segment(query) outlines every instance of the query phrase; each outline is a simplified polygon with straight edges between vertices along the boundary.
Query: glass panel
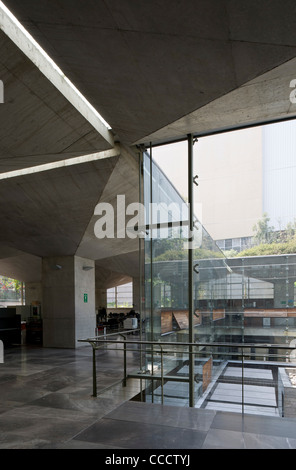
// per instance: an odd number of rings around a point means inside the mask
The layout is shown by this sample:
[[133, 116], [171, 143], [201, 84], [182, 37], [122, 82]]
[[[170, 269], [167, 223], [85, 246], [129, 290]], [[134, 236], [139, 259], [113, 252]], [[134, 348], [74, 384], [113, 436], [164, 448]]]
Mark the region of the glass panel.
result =
[[[226, 236], [219, 236], [219, 248], [205, 228], [197, 204], [194, 238], [194, 340], [198, 345], [194, 357], [194, 374], [195, 406], [211, 409], [263, 414], [271, 416], [291, 416], [291, 405], [287, 405], [288, 395], [295, 389], [296, 363], [296, 307], [295, 303], [296, 275], [296, 254], [265, 255], [263, 250], [261, 256], [236, 256], [234, 249], [238, 251], [253, 244], [255, 239], [249, 233], [243, 238], [228, 231]], [[162, 387], [160, 381], [147, 381], [147, 400], [172, 404], [188, 406], [189, 353], [187, 344], [189, 336], [188, 259], [188, 214], [185, 203], [187, 191], [174, 187], [157, 164], [145, 153], [144, 158], [144, 180], [146, 220], [145, 257], [145, 302], [147, 339], [161, 342], [163, 346], [158, 345], [148, 351], [146, 369], [159, 378], [166, 373]], [[183, 151], [178, 156], [180, 187], [186, 186], [183, 175], [187, 172], [187, 148], [183, 147]], [[193, 155], [198, 168], [203, 147], [198, 147], [198, 159]], [[239, 209], [239, 220], [245, 219], [245, 210], [242, 205]], [[239, 167], [240, 160], [238, 154], [231, 158]], [[220, 159], [228, 178], [228, 166]], [[209, 219], [214, 229], [215, 215]], [[228, 250], [227, 259], [220, 249]], [[211, 198], [211, 187], [207, 192], [207, 198]], [[225, 207], [231, 211], [231, 205], [224, 203]], [[215, 195], [221, 195], [215, 186]], [[169, 179], [173, 181], [171, 168]], [[220, 181], [219, 189], [224, 190]], [[224, 147], [216, 145], [220, 150]]]
[[[151, 162], [148, 153], [144, 154], [144, 185], [147, 231], [145, 242], [145, 295], [147, 322], [146, 326], [147, 338], [155, 341], [176, 342], [184, 339], [188, 342], [188, 278], [187, 243], [188, 225], [188, 209], [184, 200], [162, 171], [155, 161]], [[177, 377], [181, 368], [188, 359], [188, 354], [183, 354], [176, 344], [172, 344], [168, 351], [161, 357], [159, 346], [155, 346], [146, 355], [146, 368], [152, 374], [159, 376], [162, 369], [164, 374]], [[147, 383], [147, 389], [152, 392], [146, 394], [146, 401], [160, 402], [165, 397], [165, 403], [173, 403], [179, 400], [184, 401], [188, 404], [188, 383], [166, 381], [164, 391], [159, 386], [156, 382]], [[185, 155], [180, 156], [180, 164], [184, 164]]]
[[[189, 237], [188, 222], [189, 213], [187, 204], [154, 161], [150, 162], [149, 157], [146, 153], [144, 159], [145, 191], [146, 199], [153, 207], [146, 213], [148, 221], [145, 245], [145, 275], [146, 303], [147, 313], [150, 305], [150, 313], [147, 325], [148, 339], [170, 343], [169, 351], [161, 356], [159, 347], [155, 346], [152, 352], [147, 354], [147, 369], [151, 374], [160, 375], [161, 370], [175, 380], [165, 381], [164, 388], [150, 386], [151, 394], [146, 396], [146, 400], [157, 401], [161, 399], [164, 403], [177, 404], [188, 404], [189, 358], [189, 349], [186, 345], [189, 340], [188, 257], [188, 241]], [[194, 274], [194, 302], [195, 311], [193, 320], [195, 341], [204, 342], [222, 340], [220, 331], [215, 329], [215, 324], [225, 318], [225, 304], [227, 293], [225, 286], [225, 279], [228, 273], [224, 256], [196, 217], [193, 241], [194, 263], [199, 273]], [[200, 397], [205, 386], [202, 379], [204, 371], [210, 369], [214, 373], [221, 361], [219, 357], [213, 364], [211, 352], [204, 346], [197, 356], [195, 362], [195, 376], [194, 387], [196, 401]], [[187, 151], [183, 157], [183, 166], [187, 156]]]

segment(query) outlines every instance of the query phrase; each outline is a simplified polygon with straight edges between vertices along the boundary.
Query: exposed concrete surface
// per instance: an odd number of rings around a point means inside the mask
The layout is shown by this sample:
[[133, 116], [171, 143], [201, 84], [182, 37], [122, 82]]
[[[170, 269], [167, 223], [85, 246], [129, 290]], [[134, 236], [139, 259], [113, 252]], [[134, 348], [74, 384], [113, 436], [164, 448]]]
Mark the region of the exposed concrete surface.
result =
[[[199, 132], [201, 123], [191, 114], [295, 57], [296, 53], [296, 39], [295, 26], [296, 13], [294, 0], [271, 0], [240, 2], [232, 0], [189, 0], [184, 3], [176, 0], [150, 1], [140, 0], [79, 1], [63, 2], [39, 0], [37, 5], [34, 0], [4, 0], [6, 4], [67, 75], [109, 123], [122, 142], [131, 143], [146, 140], [158, 130], [165, 137], [159, 130], [183, 118], [187, 130]], [[240, 122], [275, 116], [275, 111], [263, 95], [270, 90], [270, 83], [266, 83], [258, 104], [267, 112], [248, 107], [248, 112], [241, 117]], [[232, 116], [222, 98], [223, 111], [216, 123], [214, 109], [201, 130], [237, 124], [239, 111]], [[239, 110], [244, 105], [236, 100]]]
[[[94, 224], [99, 218], [94, 212], [96, 206], [100, 201], [110, 203], [114, 208], [114, 214], [117, 219], [116, 204], [118, 194], [125, 195], [126, 206], [138, 200], [138, 163], [135, 156], [120, 148], [116, 157], [106, 158], [87, 163], [59, 168], [44, 172], [31, 174], [21, 177], [2, 180], [0, 186], [0, 205], [2, 220], [6, 220], [0, 235], [0, 272], [4, 275], [28, 282], [36, 282], [42, 279], [41, 265], [43, 257], [54, 256], [77, 256], [94, 260], [98, 263], [96, 271], [97, 281], [102, 288], [110, 287], [138, 274], [138, 254], [139, 244], [138, 239], [125, 238], [99, 239], [95, 237]], [[9, 199], [9, 205], [7, 205], [7, 194]]]
[[70, 103], [39, 70], [1, 30], [0, 32], [0, 77], [4, 86], [4, 101], [0, 106], [0, 173], [73, 157], [92, 153], [111, 148], [111, 146], [97, 131]]
[[37, 256], [66, 255], [74, 255], [83, 236], [97, 202], [116, 164], [118, 157], [101, 160], [90, 163], [72, 166], [1, 181], [0, 190], [0, 208], [3, 224], [0, 236], [0, 243]]
[[[39, 282], [41, 258], [53, 256], [78, 256], [96, 261], [97, 277], [103, 289], [126, 278], [137, 277], [139, 240], [128, 239], [97, 240], [94, 233], [95, 216], [94, 209], [99, 202], [110, 202], [115, 209], [117, 195], [125, 195], [127, 204], [138, 201], [138, 159], [123, 145], [177, 138], [188, 133], [209, 132], [260, 121], [296, 115], [296, 105], [290, 102], [290, 80], [294, 78], [296, 50], [296, 6], [294, 1], [269, 0], [241, 2], [230, 0], [147, 1], [143, 0], [70, 0], [60, 1], [4, 0], [6, 4], [76, 86], [111, 125], [116, 141], [120, 141], [120, 155], [100, 160], [0, 181], [0, 272], [22, 280]], [[0, 78], [4, 84], [5, 100], [0, 106], [0, 172], [22, 168], [110, 149], [111, 145], [62, 93], [12, 40], [0, 31]]]
[[207, 134], [213, 132], [236, 128], [247, 125], [254, 125], [274, 120], [292, 118], [296, 116], [296, 104], [290, 101], [290, 95], [296, 87], [289, 86], [295, 78], [296, 59], [292, 59], [270, 71], [263, 74], [240, 87], [203, 107], [151, 134], [144, 139], [147, 143], [151, 142], [159, 142], [182, 137], [188, 133]]
[[[94, 261], [88, 260], [74, 256], [63, 256], [61, 257], [51, 257], [43, 259], [42, 268], [43, 272], [42, 279], [42, 284], [43, 290], [42, 294], [43, 302], [42, 308], [43, 326], [43, 343], [45, 347], [57, 347], [74, 348], [83, 344], [77, 341], [84, 337], [89, 337], [94, 336], [96, 323], [95, 312], [95, 278]], [[82, 268], [85, 266], [93, 268], [86, 270]]]

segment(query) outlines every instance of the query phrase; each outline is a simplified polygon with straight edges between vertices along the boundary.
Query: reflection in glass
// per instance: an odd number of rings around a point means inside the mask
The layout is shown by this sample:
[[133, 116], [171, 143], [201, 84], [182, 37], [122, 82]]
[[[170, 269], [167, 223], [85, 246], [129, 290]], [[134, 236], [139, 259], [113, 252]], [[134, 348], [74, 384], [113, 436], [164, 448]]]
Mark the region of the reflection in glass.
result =
[[[248, 389], [242, 394], [242, 377], [248, 376], [248, 388], [267, 385], [274, 395], [270, 402], [259, 406], [261, 412], [274, 415], [280, 413], [277, 406], [280, 386], [278, 380], [279, 369], [273, 364], [290, 364], [295, 360], [294, 355], [280, 348], [296, 339], [296, 311], [295, 307], [296, 255], [285, 255], [242, 258], [226, 258], [196, 217], [194, 232], [194, 341], [199, 344], [194, 355], [195, 406], [206, 408], [240, 410], [245, 404], [249, 412], [256, 412], [256, 403], [248, 402]], [[185, 344], [189, 339], [188, 256], [188, 207], [184, 199], [167, 178], [159, 167], [150, 157], [149, 152], [143, 154], [144, 200], [146, 213], [145, 242], [145, 331], [148, 340], [166, 342], [168, 346], [163, 355], [159, 346], [152, 346], [146, 355], [146, 369], [151, 375], [168, 377], [160, 387], [160, 381], [147, 381], [146, 401], [188, 406], [188, 376], [189, 351]], [[237, 400], [227, 392], [229, 384], [240, 387]], [[246, 345], [243, 364], [241, 345]]]

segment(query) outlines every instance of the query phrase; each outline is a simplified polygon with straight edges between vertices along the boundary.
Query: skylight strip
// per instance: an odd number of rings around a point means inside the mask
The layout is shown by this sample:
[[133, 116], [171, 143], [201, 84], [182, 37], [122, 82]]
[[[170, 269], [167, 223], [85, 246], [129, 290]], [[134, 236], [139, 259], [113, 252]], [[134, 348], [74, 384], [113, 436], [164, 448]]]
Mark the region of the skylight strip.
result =
[[114, 144], [113, 136], [110, 131], [111, 127], [66, 76], [57, 65], [42, 48], [4, 4], [1, 0], [0, 3], [0, 28], [19, 48], [38, 68], [48, 79], [65, 97], [90, 123], [110, 145]]
[[0, 180], [1, 180], [43, 172], [54, 169], [95, 161], [116, 156], [120, 154], [120, 149], [116, 146], [115, 148], [108, 150], [96, 153], [83, 156], [75, 157], [67, 159], [35, 166], [16, 170], [10, 171], [11, 172], [0, 173]]

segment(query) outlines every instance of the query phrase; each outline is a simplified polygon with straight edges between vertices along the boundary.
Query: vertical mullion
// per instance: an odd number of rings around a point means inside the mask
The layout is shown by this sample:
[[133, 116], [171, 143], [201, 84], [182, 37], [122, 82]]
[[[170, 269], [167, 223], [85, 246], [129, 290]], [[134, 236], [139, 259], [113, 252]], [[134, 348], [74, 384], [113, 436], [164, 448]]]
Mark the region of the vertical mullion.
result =
[[[189, 229], [188, 252], [188, 295], [189, 317], [189, 343], [194, 343], [193, 319], [194, 311], [193, 284], [193, 257], [194, 253], [193, 242], [194, 235], [193, 232], [194, 228], [193, 195], [193, 137], [190, 133], [188, 136], [188, 192], [189, 214]], [[193, 346], [189, 345], [189, 406], [194, 408], [194, 361]]]

